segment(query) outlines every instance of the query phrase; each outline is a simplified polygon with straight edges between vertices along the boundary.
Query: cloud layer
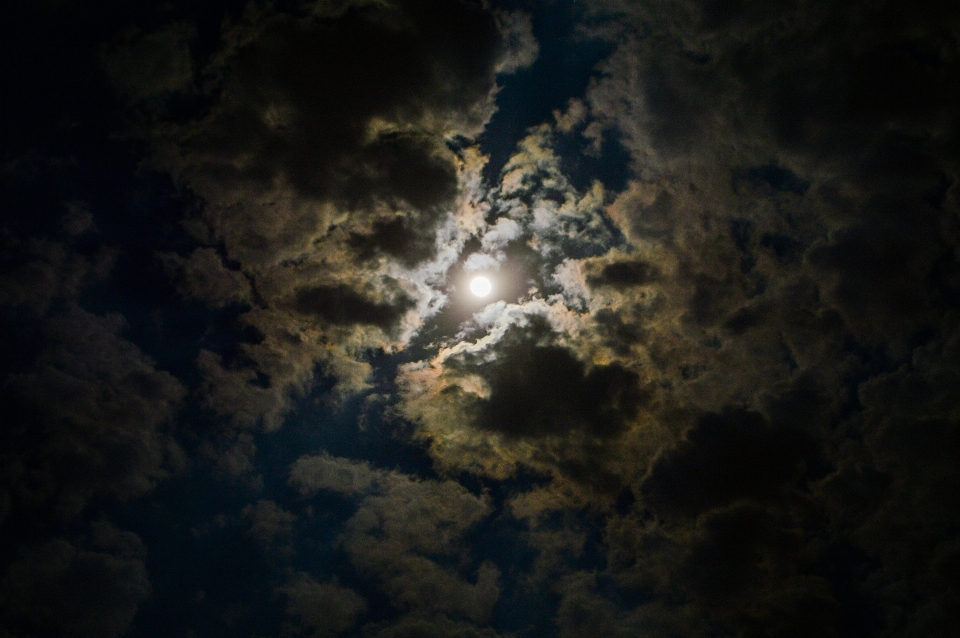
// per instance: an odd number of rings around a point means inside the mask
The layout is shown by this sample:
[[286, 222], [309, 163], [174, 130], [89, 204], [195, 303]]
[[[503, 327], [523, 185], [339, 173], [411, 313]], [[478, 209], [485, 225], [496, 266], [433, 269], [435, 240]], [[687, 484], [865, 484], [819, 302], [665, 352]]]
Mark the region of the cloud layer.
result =
[[[457, 0], [322, 0], [99, 8], [88, 19], [74, 2], [18, 9], [8, 41], [28, 52], [50, 47], [27, 71], [3, 70], [4, 99], [20, 117], [0, 155], [0, 183], [11, 214], [0, 224], [0, 323], [6, 335], [0, 356], [5, 425], [0, 431], [0, 636], [166, 635], [463, 636], [948, 636], [960, 626], [957, 572], [958, 324], [960, 14], [953, 7], [900, 7], [900, 3], [591, 1], [528, 3]], [[584, 60], [600, 60], [572, 93], [544, 84]], [[468, 295], [468, 281], [478, 273], [494, 282], [489, 299]], [[53, 100], [26, 76], [60, 82], [65, 98]]]

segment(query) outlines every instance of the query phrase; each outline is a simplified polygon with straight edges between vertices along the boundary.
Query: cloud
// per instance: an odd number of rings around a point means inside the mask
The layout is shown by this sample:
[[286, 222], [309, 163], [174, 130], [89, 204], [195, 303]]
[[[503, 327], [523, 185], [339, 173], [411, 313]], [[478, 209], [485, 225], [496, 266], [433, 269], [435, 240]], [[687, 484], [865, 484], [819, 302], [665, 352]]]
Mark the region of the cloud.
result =
[[589, 572], [577, 572], [566, 577], [557, 588], [561, 596], [555, 621], [561, 638], [587, 638], [601, 632], [605, 635], [623, 637], [647, 634], [661, 636], [707, 636], [709, 630], [706, 622], [694, 617], [681, 608], [670, 607], [656, 601], [643, 604], [632, 610], [628, 610], [603, 596], [597, 585], [597, 575]]
[[668, 451], [655, 461], [641, 487], [646, 502], [665, 515], [682, 514], [692, 515], [745, 498], [763, 501], [781, 496], [782, 490], [797, 481], [802, 472], [802, 462], [816, 454], [814, 442], [804, 432], [771, 426], [761, 413], [730, 409], [722, 413], [704, 415], [675, 450]]
[[[151, 168], [169, 173], [201, 201], [200, 210], [182, 222], [199, 246], [187, 254], [164, 253], [163, 260], [182, 294], [218, 309], [235, 303], [253, 306], [237, 319], [238, 331], [254, 328], [263, 339], [237, 344], [239, 358], [226, 351], [203, 351], [197, 363], [205, 378], [206, 405], [241, 427], [277, 428], [293, 397], [302, 392], [318, 368], [337, 378], [342, 393], [366, 389], [369, 369], [364, 352], [398, 350], [445, 300], [431, 262], [449, 264], [464, 239], [444, 236], [458, 208], [471, 198], [474, 150], [451, 151], [450, 141], [475, 139], [493, 112], [497, 73], [509, 73], [533, 62], [537, 49], [528, 18], [521, 12], [494, 14], [482, 3], [467, 1], [312, 3], [299, 13], [250, 8], [237, 23], [224, 23], [221, 47], [203, 63], [182, 58], [191, 31], [185, 24], [148, 34], [132, 33], [104, 54], [104, 65], [117, 88], [147, 122]], [[199, 91], [211, 108], [168, 121], [165, 112], [136, 101], [165, 92]], [[172, 60], [206, 82], [201, 91], [158, 78], [131, 77], [133, 67], [145, 58]]]
[[[161, 160], [208, 201], [213, 231], [227, 240], [228, 254], [250, 268], [269, 256], [264, 252], [290, 248], [300, 237], [268, 228], [269, 221], [256, 214], [258, 208], [271, 205], [271, 191], [294, 207], [275, 211], [296, 219], [303, 235], [323, 238], [330, 223], [360, 224], [354, 235], [361, 248], [378, 247], [397, 255], [383, 229], [402, 224], [412, 233], [429, 232], [439, 219], [440, 207], [456, 195], [456, 174], [452, 157], [442, 144], [442, 135], [475, 135], [491, 112], [495, 65], [505, 49], [495, 18], [473, 2], [399, 3], [346, 8], [334, 21], [267, 13], [235, 26], [224, 38], [235, 46], [220, 53], [216, 70], [226, 79], [217, 108], [178, 139], [171, 139], [167, 159]], [[334, 220], [325, 201], [354, 214]], [[239, 197], [245, 191], [255, 195], [252, 208]], [[372, 213], [375, 222], [372, 229], [364, 223]]]
[[619, 288], [649, 284], [658, 279], [659, 273], [656, 267], [643, 261], [623, 261], [606, 264], [602, 269], [599, 274], [587, 277], [587, 282], [592, 286], [608, 286]]
[[165, 265], [184, 297], [203, 301], [215, 308], [221, 308], [230, 304], [252, 303], [252, 292], [249, 283], [243, 273], [226, 267], [214, 248], [198, 248], [185, 258], [175, 254], [167, 254], [162, 256]]
[[[4, 250], [11, 262], [11, 266], [0, 275], [0, 304], [7, 307], [24, 309], [37, 315], [43, 315], [56, 302], [71, 302], [89, 284], [104, 279], [112, 268], [116, 257], [116, 251], [106, 246], [98, 246], [96, 251], [79, 252], [73, 248], [69, 236], [65, 242], [49, 238], [22, 238], [4, 231], [2, 238]], [[77, 218], [74, 212], [69, 212], [61, 218], [68, 234], [70, 225], [84, 223], [82, 211]], [[89, 226], [79, 233], [88, 232]]]
[[[582, 101], [557, 118], [557, 129], [616, 133], [632, 156], [632, 173], [624, 192], [577, 193], [565, 171], [551, 125], [537, 127], [522, 141], [489, 198], [494, 216], [516, 222], [520, 234], [479, 248], [466, 263], [504, 264], [520, 241], [535, 249], [531, 281], [574, 319], [563, 336], [513, 347], [511, 339], [529, 329], [507, 303], [490, 306], [436, 357], [401, 369], [402, 406], [442, 472], [470, 471], [504, 480], [524, 465], [548, 473], [549, 485], [512, 500], [530, 520], [585, 502], [559, 496], [578, 481], [627, 491], [638, 500], [611, 517], [611, 555], [629, 556], [629, 567], [611, 567], [605, 575], [663, 600], [624, 609], [622, 598], [581, 583], [563, 613], [561, 632], [586, 634], [576, 608], [610, 632], [653, 624], [683, 635], [709, 634], [711, 625], [747, 635], [842, 634], [851, 613], [882, 626], [860, 597], [901, 605], [905, 599], [848, 580], [893, 578], [925, 600], [922, 611], [896, 627], [947, 627], [951, 596], [916, 583], [938, 583], [941, 592], [955, 591], [942, 578], [955, 552], [940, 518], [917, 545], [892, 543], [889, 529], [915, 529], [922, 510], [943, 511], [941, 486], [953, 483], [925, 441], [939, 440], [943, 451], [952, 449], [954, 411], [926, 381], [911, 380], [909, 396], [883, 383], [890, 369], [938, 368], [956, 302], [955, 236], [942, 225], [956, 210], [956, 169], [947, 149], [957, 134], [944, 115], [954, 104], [955, 59], [926, 15], [907, 17], [892, 3], [878, 6], [867, 34], [826, 4], [755, 9], [739, 4], [660, 3], [654, 6], [600, 1], [587, 10], [614, 9], [623, 28]], [[581, 395], [600, 405], [605, 397], [588, 393], [590, 371], [620, 369], [632, 383], [604, 383], [604, 388], [658, 388], [645, 401], [624, 401], [626, 417], [607, 428], [576, 419]], [[593, 210], [614, 222], [623, 238], [593, 231]], [[896, 418], [894, 405], [911, 404], [918, 395], [930, 409]], [[813, 513], [831, 498], [830, 515], [850, 526], [841, 531]], [[927, 469], [899, 457], [915, 446]], [[907, 493], [919, 494], [925, 505], [901, 503]], [[844, 551], [857, 555], [855, 568], [841, 563]], [[910, 444], [892, 442], [907, 431], [916, 433]]]
[[294, 307], [301, 313], [315, 315], [334, 324], [366, 324], [386, 328], [397, 322], [405, 311], [413, 305], [412, 300], [404, 299], [395, 306], [388, 303], [377, 303], [359, 295], [348, 287], [342, 285], [334, 287], [324, 287], [304, 288], [297, 291], [295, 298]]
[[152, 33], [143, 33], [136, 29], [130, 29], [103, 54], [104, 71], [117, 92], [132, 100], [144, 101], [183, 91], [189, 90], [194, 80], [194, 69], [189, 47], [189, 42], [196, 37], [195, 27], [187, 23], [174, 23]]
[[368, 606], [365, 600], [353, 590], [339, 585], [335, 582], [324, 583], [318, 582], [306, 574], [297, 574], [278, 590], [287, 596], [286, 614], [298, 618], [297, 632], [312, 636], [324, 637], [338, 635], [354, 626], [358, 617], [366, 611]]
[[459, 342], [428, 363], [410, 364], [401, 372], [401, 410], [418, 425], [417, 436], [429, 444], [431, 456], [443, 471], [476, 473], [501, 480], [510, 478], [520, 467], [550, 476], [556, 481], [556, 490], [578, 493], [572, 501], [607, 500], [632, 479], [638, 464], [651, 457], [662, 444], [662, 426], [650, 417], [656, 393], [636, 370], [623, 364], [591, 361], [590, 350], [583, 345], [580, 319], [558, 300], [554, 307], [532, 301], [521, 307], [500, 307], [499, 316], [476, 342]]
[[276, 540], [284, 540], [291, 535], [293, 525], [297, 519], [296, 515], [286, 511], [274, 502], [269, 500], [261, 499], [257, 503], [244, 507], [241, 515], [249, 521], [251, 534], [263, 543], [268, 545]]
[[472, 361], [468, 358], [459, 365], [464, 369], [474, 371], [488, 383], [489, 395], [479, 399], [474, 423], [479, 428], [504, 434], [510, 437], [533, 437], [565, 434], [574, 430], [602, 438], [618, 435], [628, 427], [647, 398], [639, 385], [639, 375], [619, 365], [596, 366], [589, 370], [574, 354], [565, 348], [544, 342], [544, 326], [535, 326], [525, 334], [515, 330], [499, 343], [493, 353], [486, 354], [487, 361]]
[[495, 14], [497, 22], [505, 43], [505, 54], [497, 66], [497, 73], [510, 73], [530, 66], [536, 59], [539, 53], [539, 46], [532, 32], [532, 23], [530, 15], [521, 11], [504, 12], [500, 11]]
[[392, 219], [374, 221], [370, 232], [366, 234], [359, 232], [351, 233], [349, 245], [361, 260], [368, 260], [383, 256], [387, 256], [408, 267], [413, 267], [433, 256], [435, 249], [435, 238], [427, 234], [420, 234], [417, 222], [404, 216], [398, 216]]
[[75, 307], [43, 320], [44, 347], [28, 371], [9, 376], [8, 383], [17, 405], [15, 427], [5, 430], [4, 455], [19, 472], [8, 489], [15, 500], [30, 506], [53, 506], [59, 514], [71, 516], [82, 510], [91, 497], [127, 499], [143, 495], [169, 473], [168, 460], [179, 456], [177, 447], [167, 427], [186, 391], [171, 374], [156, 369], [152, 360], [120, 335], [126, 323], [120, 315], [97, 316]]
[[960, 441], [956, 417], [958, 407], [953, 388], [957, 348], [955, 336], [934, 340], [914, 352], [913, 364], [874, 377], [860, 385], [858, 395], [865, 409], [856, 419], [857, 430], [864, 438], [865, 452], [848, 444], [838, 451], [838, 469], [819, 484], [818, 490], [835, 524], [874, 556], [879, 557], [886, 578], [900, 585], [870, 592], [886, 605], [903, 605], [904, 596], [917, 596], [923, 600], [917, 613], [890, 620], [890, 631], [908, 633], [935, 631], [955, 625], [958, 591], [948, 566], [957, 555], [956, 544], [948, 530], [956, 523], [956, 514], [947, 504], [958, 478], [951, 461]]
[[364, 493], [385, 476], [384, 472], [372, 469], [368, 463], [358, 462], [343, 458], [332, 457], [325, 454], [317, 456], [304, 456], [299, 458], [291, 468], [289, 481], [291, 485], [296, 486], [302, 495], [312, 495], [321, 490], [329, 490], [347, 495], [358, 495]]
[[216, 413], [227, 417], [237, 428], [253, 428], [259, 425], [268, 431], [274, 431], [280, 427], [294, 397], [302, 395], [312, 382], [317, 365], [325, 363], [344, 389], [351, 391], [366, 388], [369, 365], [356, 359], [359, 351], [385, 345], [380, 330], [372, 333], [355, 325], [333, 325], [326, 333], [316, 321], [303, 321], [295, 314], [285, 309], [268, 309], [254, 308], [237, 318], [237, 330], [243, 338], [225, 356], [202, 349], [197, 358], [197, 367], [203, 374], [203, 403]]
[[120, 530], [108, 523], [92, 523], [89, 541], [76, 545], [61, 538], [19, 549], [0, 582], [0, 616], [11, 636], [54, 635], [83, 637], [90, 636], [118, 637], [126, 633], [140, 604], [150, 596], [151, 588], [144, 562], [144, 548], [139, 538], [133, 533]]
[[[1, 387], [12, 425], [0, 434], [0, 514], [18, 530], [44, 526], [51, 508], [60, 521], [146, 494], [178, 465], [172, 422], [188, 402], [177, 431], [227, 484], [258, 494], [234, 519], [239, 534], [266, 547], [270, 604], [287, 615], [281, 633], [488, 637], [523, 628], [511, 610], [536, 606], [537, 630], [575, 636], [953, 635], [960, 603], [957, 581], [958, 323], [958, 9], [881, 3], [584, 0], [508, 14], [475, 0], [324, 1], [250, 6], [239, 19], [120, 32], [107, 46], [91, 47], [126, 110], [127, 130], [150, 150], [141, 170], [168, 173], [192, 202], [151, 249], [183, 301], [123, 318], [104, 309], [117, 302], [108, 276], [115, 256], [141, 246], [103, 247], [98, 234], [121, 237], [128, 228], [70, 193], [42, 239], [0, 230], [7, 263], [0, 278], [3, 325], [16, 327]], [[150, 590], [138, 538], [98, 523], [85, 538], [40, 536], [3, 560], [0, 618], [13, 634], [121, 634]], [[510, 120], [549, 69], [581, 62], [586, 51], [608, 51], [579, 96], [534, 97], [554, 118], [526, 131], [499, 176], [484, 175], [502, 76], [539, 61], [522, 91], [506, 81], [500, 106]], [[180, 311], [214, 317], [206, 333], [151, 346], [149, 352], [200, 352], [179, 381], [132, 343]], [[304, 428], [340, 398], [336, 422], [367, 429], [351, 445], [377, 456], [379, 465], [330, 455], [345, 432], [277, 433], [303, 398], [315, 399]], [[288, 435], [311, 446], [289, 467], [287, 503], [269, 475], [257, 476], [260, 443], [282, 458]], [[426, 479], [389, 468], [379, 437], [400, 438]], [[497, 279], [497, 298], [488, 304], [462, 295], [467, 274], [484, 270]], [[40, 184], [26, 155], [0, 166], [3, 182]], [[321, 548], [298, 529], [321, 510], [334, 545]], [[87, 582], [104, 583], [105, 599], [86, 601]], [[535, 42], [534, 29], [552, 39], [571, 26], [570, 40]]]
[[[486, 622], [499, 595], [499, 570], [489, 561], [474, 565], [468, 560], [463, 538], [467, 531], [491, 513], [490, 499], [473, 495], [455, 481], [420, 480], [395, 471], [375, 470], [366, 463], [324, 455], [300, 458], [291, 468], [290, 483], [300, 489], [302, 494], [311, 495], [323, 489], [359, 498], [356, 512], [347, 520], [340, 542], [356, 569], [366, 577], [374, 579], [396, 609], [415, 618], [425, 618], [438, 613], [479, 623]], [[464, 570], [474, 575], [467, 579]]]
[[375, 638], [496, 638], [501, 635], [491, 628], [479, 626], [468, 622], [453, 620], [442, 613], [430, 616], [407, 616], [398, 621], [391, 623], [381, 623], [365, 628], [364, 636]]

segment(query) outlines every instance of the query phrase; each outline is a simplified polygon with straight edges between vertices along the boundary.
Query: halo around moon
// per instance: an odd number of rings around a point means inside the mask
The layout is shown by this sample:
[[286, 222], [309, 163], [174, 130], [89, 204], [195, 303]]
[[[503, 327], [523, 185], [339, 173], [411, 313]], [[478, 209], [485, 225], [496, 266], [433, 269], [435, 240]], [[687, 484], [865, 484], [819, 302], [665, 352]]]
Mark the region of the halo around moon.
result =
[[470, 283], [470, 289], [473, 294], [478, 297], [485, 297], [492, 291], [492, 285], [489, 279], [483, 276], [477, 276], [472, 279]]

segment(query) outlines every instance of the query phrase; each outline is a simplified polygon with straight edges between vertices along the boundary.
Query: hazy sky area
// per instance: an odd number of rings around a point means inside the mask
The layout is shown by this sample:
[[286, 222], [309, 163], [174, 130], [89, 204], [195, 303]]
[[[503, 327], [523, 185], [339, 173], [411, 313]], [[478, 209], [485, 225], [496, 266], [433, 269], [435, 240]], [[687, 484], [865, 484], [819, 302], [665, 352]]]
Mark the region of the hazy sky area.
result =
[[[0, 638], [956, 638], [960, 627], [960, 3], [802, 0], [142, 0], [33, 0], [0, 7], [0, 598]], [[476, 276], [490, 280], [489, 295], [470, 292]]]

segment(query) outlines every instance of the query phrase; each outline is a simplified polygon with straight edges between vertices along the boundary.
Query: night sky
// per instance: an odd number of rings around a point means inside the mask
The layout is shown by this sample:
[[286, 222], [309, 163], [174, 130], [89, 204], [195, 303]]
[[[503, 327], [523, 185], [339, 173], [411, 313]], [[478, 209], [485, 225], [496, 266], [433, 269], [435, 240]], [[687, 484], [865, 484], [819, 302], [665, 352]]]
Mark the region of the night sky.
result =
[[[960, 3], [814, 0], [37, 0], [2, 3], [0, 22], [0, 638], [742, 638], [957, 637], [960, 626]], [[469, 291], [477, 275], [493, 284], [487, 297]]]

